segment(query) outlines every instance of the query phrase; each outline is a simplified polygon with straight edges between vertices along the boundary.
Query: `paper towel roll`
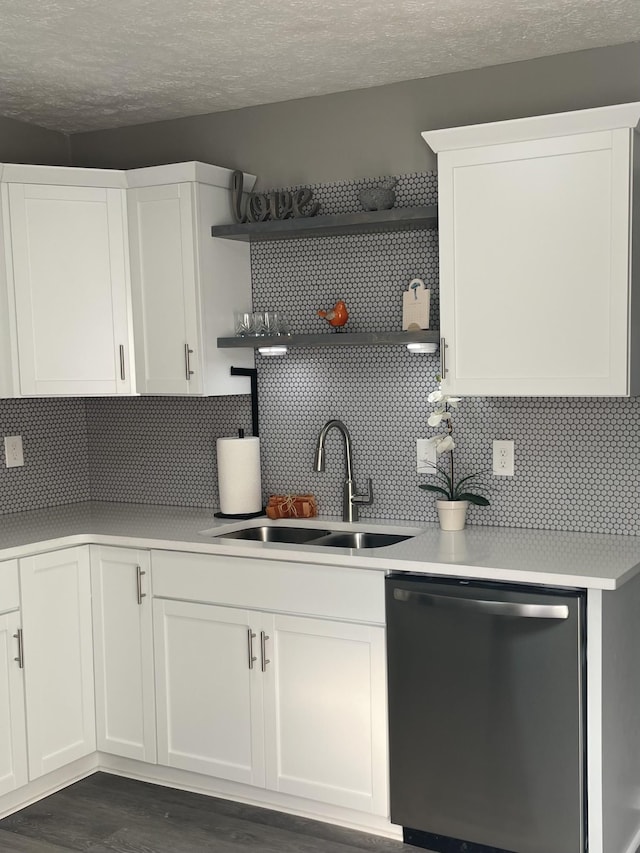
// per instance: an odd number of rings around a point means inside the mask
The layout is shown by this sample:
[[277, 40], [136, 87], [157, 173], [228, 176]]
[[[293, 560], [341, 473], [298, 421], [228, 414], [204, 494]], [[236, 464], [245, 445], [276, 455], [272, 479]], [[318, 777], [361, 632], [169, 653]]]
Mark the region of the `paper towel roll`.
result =
[[262, 507], [259, 437], [242, 438], [230, 437], [217, 438], [218, 485], [221, 512], [227, 514], [244, 514], [261, 511]]

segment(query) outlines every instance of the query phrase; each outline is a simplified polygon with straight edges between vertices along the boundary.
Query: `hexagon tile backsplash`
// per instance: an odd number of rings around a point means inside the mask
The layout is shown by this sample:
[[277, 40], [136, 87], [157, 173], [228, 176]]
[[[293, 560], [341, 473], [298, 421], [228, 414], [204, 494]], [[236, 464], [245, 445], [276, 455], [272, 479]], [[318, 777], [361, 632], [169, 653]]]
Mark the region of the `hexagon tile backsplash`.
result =
[[[354, 444], [354, 474], [358, 486], [364, 488], [367, 476], [373, 479], [374, 504], [361, 510], [361, 517], [436, 521], [434, 498], [417, 488], [427, 477], [416, 473], [415, 438], [429, 437], [427, 394], [436, 387], [438, 356], [413, 354], [396, 347], [292, 349], [285, 358], [257, 358], [264, 499], [271, 493], [314, 492], [322, 513], [340, 514], [344, 451], [335, 432], [328, 434], [325, 474], [312, 471], [316, 435], [326, 420], [335, 416], [348, 424]], [[26, 468], [0, 469], [0, 514], [88, 499], [215, 507], [218, 501], [215, 438], [252, 427], [248, 396], [200, 399], [168, 397], [71, 400], [0, 400], [0, 435], [24, 435]], [[459, 471], [488, 471], [491, 507], [471, 509], [469, 523], [640, 535], [640, 399], [528, 398], [465, 398], [455, 421]], [[401, 293], [412, 277], [422, 277], [432, 289], [432, 322], [437, 325], [439, 315], [437, 233], [414, 231], [262, 243], [251, 246], [255, 309], [279, 310], [288, 316], [293, 333], [328, 331], [315, 312], [345, 298], [351, 315], [347, 331], [400, 330], [401, 326]], [[358, 190], [379, 180], [312, 186], [323, 213], [358, 211]], [[410, 206], [436, 203], [435, 174], [401, 176], [397, 188], [397, 205]], [[492, 439], [515, 440], [515, 477], [490, 476]]]
[[[311, 470], [316, 437], [326, 419], [337, 417], [346, 423], [353, 437], [355, 480], [363, 488], [368, 476], [373, 478], [375, 504], [362, 510], [362, 517], [437, 521], [433, 497], [417, 488], [429, 478], [416, 473], [416, 438], [435, 434], [426, 424], [430, 409], [426, 395], [437, 387], [438, 356], [411, 354], [403, 348], [342, 348], [334, 349], [298, 349], [279, 359], [258, 358], [264, 493], [311, 491], [317, 495], [321, 512], [340, 513], [343, 460], [338, 435], [332, 432], [327, 443], [327, 472], [319, 475]], [[582, 531], [640, 534], [640, 399], [516, 398], [466, 398], [456, 419], [457, 465], [459, 472], [488, 471], [491, 507], [470, 509], [469, 523]], [[327, 331], [314, 312], [344, 298], [351, 313], [347, 331], [399, 330], [401, 326], [401, 292], [413, 277], [422, 277], [432, 290], [432, 324], [437, 327], [439, 315], [437, 232], [414, 231], [252, 244], [252, 273], [255, 308], [278, 310], [288, 316], [292, 332], [302, 333]], [[359, 210], [358, 190], [378, 180], [312, 186], [323, 213], [344, 213]], [[397, 206], [436, 204], [437, 184], [434, 173], [401, 176], [397, 186]], [[509, 478], [491, 476], [493, 438], [515, 440], [515, 477]]]
[[[0, 400], [0, 515], [25, 510], [78, 502], [90, 499], [89, 460], [84, 399], [21, 399], [17, 400]], [[21, 435], [23, 439], [25, 466], [16, 468], [5, 468], [3, 437], [7, 435]]]

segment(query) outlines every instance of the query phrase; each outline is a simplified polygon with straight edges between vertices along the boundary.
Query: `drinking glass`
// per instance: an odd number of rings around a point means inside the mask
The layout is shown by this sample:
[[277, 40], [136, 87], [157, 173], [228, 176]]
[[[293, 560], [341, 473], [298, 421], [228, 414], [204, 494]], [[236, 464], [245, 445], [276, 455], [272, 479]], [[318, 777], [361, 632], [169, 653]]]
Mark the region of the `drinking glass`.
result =
[[265, 317], [265, 312], [261, 311], [254, 311], [252, 315], [252, 326], [251, 333], [253, 336], [257, 336], [264, 335], [266, 330]]
[[246, 336], [252, 334], [253, 322], [253, 316], [251, 312], [234, 311], [234, 331], [236, 336]]

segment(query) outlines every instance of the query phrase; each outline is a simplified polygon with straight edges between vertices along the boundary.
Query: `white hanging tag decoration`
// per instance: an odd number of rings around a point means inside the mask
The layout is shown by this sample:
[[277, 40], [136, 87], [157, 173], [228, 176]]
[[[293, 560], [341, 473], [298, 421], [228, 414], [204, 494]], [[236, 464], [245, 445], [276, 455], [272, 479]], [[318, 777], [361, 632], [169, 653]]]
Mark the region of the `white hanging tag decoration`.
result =
[[429, 329], [430, 299], [430, 291], [421, 278], [415, 278], [410, 281], [408, 290], [403, 293], [403, 330], [412, 331]]

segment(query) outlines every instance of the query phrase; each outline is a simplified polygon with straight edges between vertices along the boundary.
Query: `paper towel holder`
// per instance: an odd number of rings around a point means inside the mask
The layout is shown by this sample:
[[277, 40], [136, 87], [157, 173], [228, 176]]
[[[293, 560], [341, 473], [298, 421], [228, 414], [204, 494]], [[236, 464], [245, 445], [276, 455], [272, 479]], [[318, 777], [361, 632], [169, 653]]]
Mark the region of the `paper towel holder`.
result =
[[250, 386], [252, 417], [252, 433], [254, 437], [259, 437], [258, 408], [257, 379], [257, 368], [241, 368], [230, 366], [230, 374], [233, 376], [248, 376], [250, 379]]
[[214, 512], [214, 517], [217, 518], [235, 520], [248, 520], [260, 517], [264, 517], [266, 513], [266, 507], [263, 507], [260, 511], [242, 514], [228, 514], [220, 512], [221, 511]]
[[[257, 518], [266, 515], [266, 507], [263, 506], [259, 511], [248, 513], [238, 513], [232, 514], [228, 513], [224, 513], [220, 511], [214, 512], [214, 517], [217, 518], [235, 520], [248, 520]], [[238, 428], [238, 438], [245, 439], [245, 432], [243, 428]], [[257, 410], [256, 412], [256, 420], [254, 420], [254, 429], [257, 422]], [[231, 368], [232, 372], [235, 368]], [[253, 394], [252, 396], [252, 403], [253, 401]]]

